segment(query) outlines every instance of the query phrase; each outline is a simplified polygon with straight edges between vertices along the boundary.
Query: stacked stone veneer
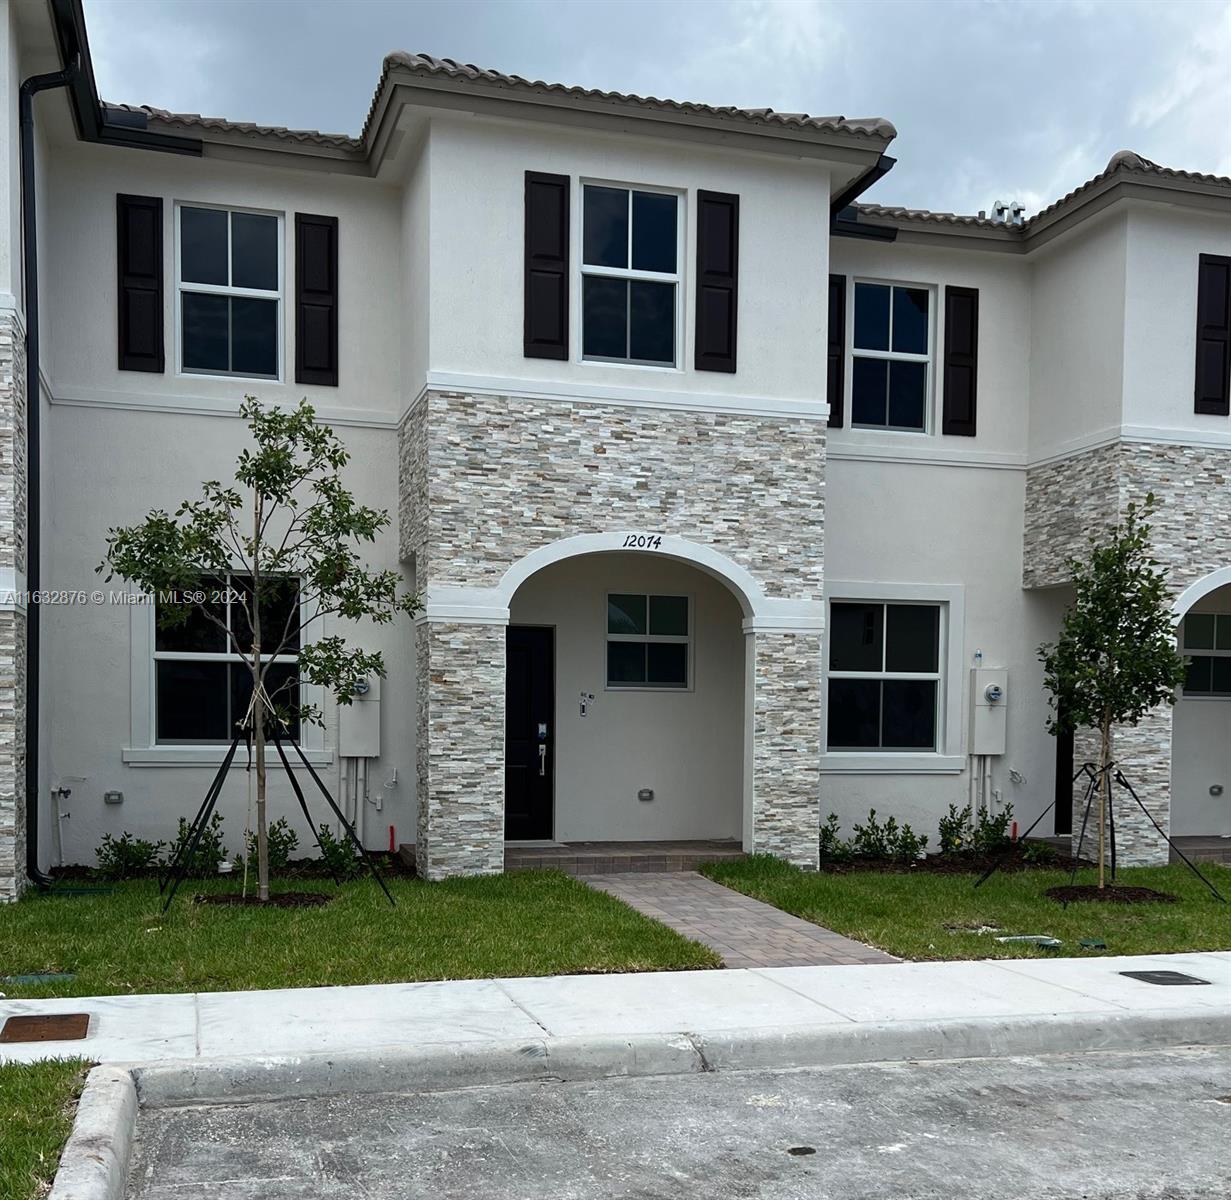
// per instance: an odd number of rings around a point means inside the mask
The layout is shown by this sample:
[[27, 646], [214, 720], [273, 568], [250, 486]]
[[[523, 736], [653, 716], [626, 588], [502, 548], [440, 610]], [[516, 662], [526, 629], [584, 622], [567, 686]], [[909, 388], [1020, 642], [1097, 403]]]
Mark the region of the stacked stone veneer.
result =
[[[9, 595], [0, 595], [0, 901], [11, 900], [21, 894], [25, 879], [25, 806], [24, 783], [25, 759], [25, 610]], [[0, 572], [2, 589], [22, 586], [25, 564], [25, 346], [23, 329], [12, 311], [0, 311]]]
[[[1154, 556], [1167, 571], [1169, 586], [1174, 596], [1213, 571], [1231, 565], [1231, 451], [1197, 446], [1138, 442], [1119, 442], [1029, 470], [1027, 481], [1023, 579], [1024, 587], [1052, 586], [1069, 582], [1068, 559], [1086, 553], [1090, 537], [1105, 531], [1121, 518], [1130, 502], [1142, 503], [1152, 493], [1158, 505], [1151, 519]], [[1163, 705], [1134, 726], [1122, 726], [1113, 731], [1113, 756], [1155, 820], [1167, 831], [1170, 819], [1172, 708]], [[1128, 865], [1167, 862], [1167, 843], [1129, 795], [1113, 788], [1113, 806], [1119, 862]], [[1098, 739], [1093, 731], [1082, 731], [1075, 743], [1075, 760], [1097, 760]], [[1074, 791], [1074, 844], [1079, 835], [1084, 787]]]
[[[493, 588], [512, 565], [536, 549], [577, 534], [643, 531], [674, 536], [715, 548], [751, 573], [769, 597], [820, 601], [823, 581], [825, 431], [818, 421], [427, 391], [409, 412], [400, 429], [401, 550], [414, 565], [416, 586], [428, 596], [442, 588]], [[417, 623], [419, 809], [416, 860], [427, 877], [493, 872], [503, 869], [505, 631], [503, 626], [461, 623], [428, 615]], [[815, 867], [817, 852], [821, 694], [821, 638], [813, 633], [752, 633], [755, 668], [752, 763], [753, 847]]]

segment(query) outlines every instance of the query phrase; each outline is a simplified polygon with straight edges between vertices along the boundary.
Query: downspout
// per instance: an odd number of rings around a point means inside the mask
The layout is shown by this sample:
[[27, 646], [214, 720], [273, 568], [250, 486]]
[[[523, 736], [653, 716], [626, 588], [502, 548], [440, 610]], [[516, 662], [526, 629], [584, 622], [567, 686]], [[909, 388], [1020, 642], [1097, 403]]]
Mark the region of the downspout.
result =
[[[40, 374], [39, 305], [33, 99], [39, 92], [69, 86], [80, 74], [79, 54], [62, 70], [29, 77], [19, 85], [20, 153], [23, 256], [23, 288], [26, 334], [26, 592], [32, 596], [41, 586], [40, 471]], [[40, 777], [40, 604], [28, 601], [26, 616], [26, 737], [25, 784], [26, 824], [26, 872], [28, 880], [44, 890], [54, 881], [39, 867]]]

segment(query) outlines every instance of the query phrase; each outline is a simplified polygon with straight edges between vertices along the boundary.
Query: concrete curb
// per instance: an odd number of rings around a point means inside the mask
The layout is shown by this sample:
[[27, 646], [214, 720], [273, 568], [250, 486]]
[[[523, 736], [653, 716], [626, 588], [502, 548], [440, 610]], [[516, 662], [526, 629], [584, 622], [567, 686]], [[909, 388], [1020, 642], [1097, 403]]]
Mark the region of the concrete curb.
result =
[[131, 1072], [114, 1066], [99, 1066], [90, 1071], [80, 1099], [72, 1131], [66, 1144], [48, 1200], [123, 1200], [126, 1190], [138, 1105], [136, 1090]]
[[131, 1073], [141, 1108], [216, 1103], [240, 1103], [348, 1093], [441, 1091], [476, 1086], [552, 1080], [585, 1081], [605, 1078], [847, 1065], [881, 1062], [1021, 1056], [1070, 1052], [1231, 1044], [1231, 1013], [1212, 1010], [1199, 1014], [1068, 1014], [1064, 1016], [894, 1023], [639, 1035], [622, 1038], [567, 1037], [486, 1043], [456, 1043], [387, 1048], [342, 1054], [223, 1059], [133, 1067]]

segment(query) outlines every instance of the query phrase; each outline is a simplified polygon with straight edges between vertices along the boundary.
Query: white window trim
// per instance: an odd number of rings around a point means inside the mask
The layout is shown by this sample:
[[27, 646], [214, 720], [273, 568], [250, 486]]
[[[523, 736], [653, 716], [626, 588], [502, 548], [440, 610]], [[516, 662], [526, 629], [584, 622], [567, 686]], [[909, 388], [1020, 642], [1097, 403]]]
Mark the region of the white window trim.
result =
[[[679, 373], [684, 372], [687, 351], [685, 340], [685, 314], [687, 303], [684, 287], [687, 271], [687, 193], [686, 189], [585, 177], [573, 181], [572, 211], [578, 214], [570, 232], [573, 260], [577, 265], [570, 283], [571, 311], [577, 314], [572, 334], [574, 362], [589, 367], [603, 367], [627, 370]], [[587, 275], [675, 284], [675, 363], [667, 364], [585, 357], [584, 350], [583, 279]], [[677, 202], [677, 261], [674, 275], [623, 268], [587, 266], [584, 262], [584, 189], [589, 186], [625, 189], [630, 193], [629, 260], [631, 264], [631, 192], [636, 191], [675, 196]]]
[[[845, 346], [844, 403], [850, 428], [861, 433], [884, 434], [896, 437], [934, 437], [938, 426], [936, 415], [935, 364], [939, 322], [938, 299], [939, 287], [935, 284], [890, 278], [879, 278], [851, 275], [847, 280]], [[857, 283], [925, 291], [929, 294], [928, 333], [928, 353], [924, 355], [888, 350], [856, 350], [854, 342], [855, 332], [855, 290]], [[887, 361], [925, 362], [924, 426], [922, 430], [886, 426], [857, 424], [854, 419], [853, 404], [854, 361], [856, 357], [881, 359]], [[892, 346], [892, 299], [891, 295], [890, 322], [890, 342]]]
[[[1231, 613], [1190, 611], [1181, 619], [1179, 634], [1179, 650], [1182, 655], [1188, 657], [1231, 658], [1231, 650], [1221, 650], [1214, 648], [1197, 648], [1186, 646], [1187, 623], [1188, 619], [1193, 616], [1209, 616], [1215, 618], [1215, 623], [1221, 617], [1231, 622]], [[1219, 702], [1224, 703], [1231, 702], [1231, 692], [1187, 692], [1182, 682], [1178, 690], [1180, 698], [1185, 702], [1191, 701], [1201, 703]]]
[[[656, 591], [652, 592], [630, 591], [609, 591], [604, 593], [602, 628], [604, 636], [603, 651], [603, 664], [604, 692], [619, 693], [680, 694], [694, 691], [695, 637], [695, 597], [690, 593]], [[623, 685], [610, 683], [607, 672], [607, 644], [611, 642], [686, 644], [687, 648], [687, 661], [686, 684], [682, 686]], [[608, 631], [608, 602], [611, 595], [626, 595], [645, 596], [647, 603], [647, 634], [613, 634]], [[650, 596], [685, 598], [688, 608], [688, 631], [686, 635], [656, 635], [648, 633], [648, 605]]]
[[[822, 751], [821, 772], [828, 774], [958, 774], [966, 768], [964, 707], [966, 673], [963, 660], [964, 630], [964, 587], [948, 585], [826, 581], [826, 630], [822, 640], [824, 698], [827, 711], [828, 699], [830, 623], [828, 617], [831, 602], [924, 603], [941, 605], [939, 661], [941, 665], [937, 721], [937, 750], [932, 752], [864, 751]], [[848, 673], [834, 672], [838, 678]]]
[[[175, 284], [174, 333], [177, 377], [195, 379], [217, 379], [235, 382], [265, 384], [284, 382], [286, 373], [285, 226], [284, 214], [277, 211], [188, 200], [177, 200], [174, 204], [174, 280]], [[182, 299], [185, 292], [277, 300], [277, 373], [273, 376], [254, 376], [186, 369], [183, 364]], [[276, 218], [277, 223], [278, 291], [186, 282], [181, 279], [181, 228], [180, 213], [183, 208], [209, 209], [229, 213], [245, 213]], [[228, 273], [231, 267], [230, 245], [231, 224], [228, 218]]]
[[[200, 655], [156, 650], [156, 607], [153, 601], [130, 606], [130, 744], [122, 749], [122, 762], [133, 767], [160, 766], [208, 767], [222, 764], [228, 745], [192, 743], [178, 745], [157, 742], [155, 664], [159, 658], [201, 659], [206, 657], [219, 661], [240, 661], [237, 655]], [[317, 724], [301, 724], [300, 745], [312, 766], [328, 765], [334, 758], [326, 748], [323, 728]], [[310, 606], [301, 600], [302, 646], [306, 647], [323, 635], [322, 622], [308, 623], [313, 615]], [[325, 688], [305, 683], [301, 687], [301, 702], [325, 711]], [[266, 765], [281, 765], [276, 747], [266, 747]], [[303, 765], [296, 755], [288, 754], [289, 761], [297, 768]]]

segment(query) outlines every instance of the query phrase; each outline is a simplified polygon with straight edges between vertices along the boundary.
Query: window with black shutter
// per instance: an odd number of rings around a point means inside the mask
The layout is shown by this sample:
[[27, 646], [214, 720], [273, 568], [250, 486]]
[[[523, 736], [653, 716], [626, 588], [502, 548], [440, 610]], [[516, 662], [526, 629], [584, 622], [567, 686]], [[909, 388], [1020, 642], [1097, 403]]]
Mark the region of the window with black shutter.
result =
[[1195, 391], [1195, 410], [1197, 414], [1226, 416], [1231, 410], [1231, 257], [1204, 254], [1199, 257], [1196, 338]]
[[160, 373], [165, 369], [163, 298], [163, 203], [162, 198], [117, 194], [118, 370]]

